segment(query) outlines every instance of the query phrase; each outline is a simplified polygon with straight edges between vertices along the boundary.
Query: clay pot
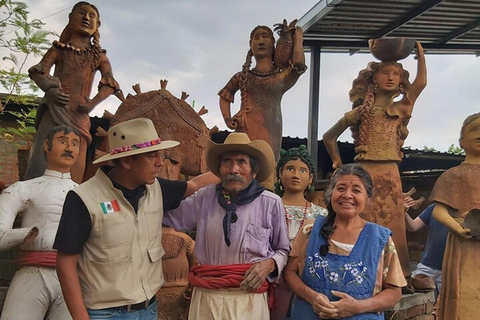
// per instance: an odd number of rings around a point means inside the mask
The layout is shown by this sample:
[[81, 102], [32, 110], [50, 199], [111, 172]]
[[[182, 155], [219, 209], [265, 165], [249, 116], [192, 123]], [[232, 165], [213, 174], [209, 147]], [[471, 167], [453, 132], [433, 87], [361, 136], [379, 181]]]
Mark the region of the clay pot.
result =
[[480, 210], [478, 209], [472, 209], [467, 215], [465, 219], [463, 224], [464, 228], [471, 229], [470, 233], [472, 237], [476, 238], [476, 240], [480, 240]]
[[412, 38], [399, 37], [395, 38], [389, 38], [369, 39], [369, 49], [373, 56], [378, 59], [382, 61], [396, 61], [404, 59], [410, 55], [415, 46], [415, 39]]

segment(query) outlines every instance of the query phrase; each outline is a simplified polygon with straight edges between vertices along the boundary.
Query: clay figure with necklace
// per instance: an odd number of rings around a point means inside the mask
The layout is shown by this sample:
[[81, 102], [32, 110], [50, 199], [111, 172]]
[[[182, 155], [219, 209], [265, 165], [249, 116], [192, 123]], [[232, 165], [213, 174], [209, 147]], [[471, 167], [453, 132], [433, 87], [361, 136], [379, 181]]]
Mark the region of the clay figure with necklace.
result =
[[305, 199], [306, 192], [315, 190], [312, 185], [315, 172], [312, 159], [307, 150], [305, 145], [302, 145], [298, 148], [292, 148], [287, 151], [282, 149], [280, 159], [277, 164], [276, 173], [278, 179], [275, 184], [275, 190], [282, 198], [284, 206], [285, 215], [290, 242], [292, 242], [306, 220], [321, 215], [327, 215], [327, 210], [310, 202]]
[[[288, 26], [285, 21], [279, 28], [280, 38], [275, 48], [275, 40], [272, 30], [266, 26], [256, 26], [250, 34], [249, 49], [241, 71], [235, 74], [218, 94], [220, 96], [219, 103], [222, 115], [228, 128], [240, 132], [247, 133], [251, 140], [259, 139], [264, 140], [273, 148], [276, 162], [278, 160], [281, 147], [282, 131], [282, 124], [281, 101], [284, 93], [294, 86], [300, 76], [306, 69], [303, 47], [303, 30], [299, 27], [295, 27], [293, 22]], [[231, 105], [234, 101], [235, 93], [240, 90], [241, 99], [239, 111], [232, 117]], [[267, 189], [272, 190], [275, 178], [273, 171], [271, 175], [263, 184]], [[278, 56], [290, 49], [290, 54], [285, 55], [286, 59], [278, 59]], [[253, 56], [256, 64], [251, 68]]]
[[[113, 94], [124, 100], [119, 85], [113, 76], [112, 69], [105, 50], [100, 46], [100, 40], [99, 28], [101, 24], [99, 12], [95, 6], [87, 2], [82, 1], [74, 5], [69, 16], [69, 22], [61, 34], [58, 41], [54, 41], [52, 46], [43, 57], [39, 63], [31, 67], [28, 71], [30, 77], [45, 94], [38, 108], [35, 126], [37, 130], [35, 145], [26, 173], [26, 179], [31, 179], [42, 175], [47, 167], [43, 152], [43, 142], [50, 129], [58, 125], [68, 125], [79, 131], [81, 135], [79, 158], [71, 169], [72, 180], [81, 184], [85, 170], [87, 147], [92, 142], [89, 113], [100, 103]], [[95, 75], [98, 70], [101, 76], [98, 86], [98, 92], [94, 97], [90, 98]], [[55, 65], [53, 76], [49, 73]]]

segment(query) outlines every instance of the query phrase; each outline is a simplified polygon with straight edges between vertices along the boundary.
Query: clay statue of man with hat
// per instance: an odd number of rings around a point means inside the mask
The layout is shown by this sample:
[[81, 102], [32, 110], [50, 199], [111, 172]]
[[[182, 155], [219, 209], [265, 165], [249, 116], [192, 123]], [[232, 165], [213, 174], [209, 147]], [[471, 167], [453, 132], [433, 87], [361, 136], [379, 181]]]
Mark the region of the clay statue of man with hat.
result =
[[206, 151], [206, 163], [211, 172], [221, 179], [221, 183], [203, 188], [182, 202], [178, 208], [165, 213], [164, 224], [182, 230], [197, 230], [196, 242], [194, 253], [200, 263], [190, 270], [190, 284], [194, 286], [188, 319], [269, 319], [269, 299], [274, 298], [268, 293], [279, 279], [286, 262], [289, 250], [289, 243], [281, 198], [261, 187], [259, 183], [268, 178], [275, 165], [273, 152], [268, 143], [262, 140], [250, 141], [246, 133], [231, 133], [221, 145], [208, 140]]
[[96, 175], [67, 194], [60, 223], [54, 245], [58, 252], [57, 271], [67, 307], [74, 319], [88, 319], [92, 317], [99, 319], [108, 314], [110, 319], [157, 319], [157, 308], [155, 294], [164, 282], [161, 257], [165, 254], [161, 243], [163, 212], [177, 207], [182, 199], [208, 183], [217, 183], [218, 179], [210, 173], [199, 176], [190, 181], [173, 181], [156, 178], [163, 162], [160, 150], [178, 146], [178, 141], [163, 141], [159, 138], [151, 119], [139, 118], [123, 122], [110, 128], [108, 134], [110, 152], [93, 163], [112, 161], [116, 165], [112, 168], [104, 166], [97, 170]]

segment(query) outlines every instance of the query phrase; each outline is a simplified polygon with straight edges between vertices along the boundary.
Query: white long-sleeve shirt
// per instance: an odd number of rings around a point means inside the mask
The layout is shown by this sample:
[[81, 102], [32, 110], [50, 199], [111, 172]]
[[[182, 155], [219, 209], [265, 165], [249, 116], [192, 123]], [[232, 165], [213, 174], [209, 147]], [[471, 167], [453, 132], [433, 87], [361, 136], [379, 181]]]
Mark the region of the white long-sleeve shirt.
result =
[[[71, 180], [70, 173], [62, 173], [47, 169], [43, 176], [31, 180], [16, 182], [6, 189], [0, 195], [0, 250], [6, 250], [16, 246], [20, 245], [33, 227], [39, 228], [39, 234], [31, 243], [22, 245], [20, 249], [31, 251], [54, 251], [53, 245], [61, 215], [64, 201], [67, 193], [78, 185]], [[21, 228], [12, 229], [16, 216], [21, 213], [22, 215]]]

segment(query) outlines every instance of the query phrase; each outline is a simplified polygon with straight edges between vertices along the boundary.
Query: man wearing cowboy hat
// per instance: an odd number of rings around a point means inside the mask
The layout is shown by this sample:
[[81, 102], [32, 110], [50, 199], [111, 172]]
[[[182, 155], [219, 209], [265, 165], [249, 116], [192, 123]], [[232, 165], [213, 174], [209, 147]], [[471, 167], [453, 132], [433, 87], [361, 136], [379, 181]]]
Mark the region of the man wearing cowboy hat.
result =
[[287, 259], [289, 246], [282, 202], [278, 196], [266, 190], [258, 184], [269, 176], [274, 166], [274, 156], [271, 147], [263, 140], [250, 141], [246, 133], [231, 133], [222, 145], [208, 141], [206, 151], [206, 161], [210, 171], [221, 179], [221, 183], [203, 188], [182, 202], [177, 209], [167, 212], [164, 218], [164, 224], [182, 230], [197, 230], [196, 243], [194, 252], [200, 264], [191, 269], [190, 284], [194, 287], [188, 319], [269, 319], [267, 290], [273, 288], [271, 284], [279, 279]]
[[157, 319], [157, 309], [155, 294], [164, 282], [161, 257], [165, 254], [161, 243], [163, 212], [177, 207], [182, 199], [191, 194], [202, 185], [219, 181], [211, 173], [200, 176], [188, 182], [171, 181], [157, 178], [158, 173], [164, 162], [158, 150], [174, 147], [180, 143], [173, 141], [160, 141], [151, 119], [140, 118], [123, 122], [109, 129], [108, 134], [110, 153], [98, 159], [94, 163], [112, 160], [115, 164], [114, 168], [103, 167], [97, 170], [96, 175], [70, 192], [65, 201], [62, 215], [54, 246], [58, 252], [57, 271], [68, 308], [74, 319], [102, 319], [107, 316], [111, 319]]

